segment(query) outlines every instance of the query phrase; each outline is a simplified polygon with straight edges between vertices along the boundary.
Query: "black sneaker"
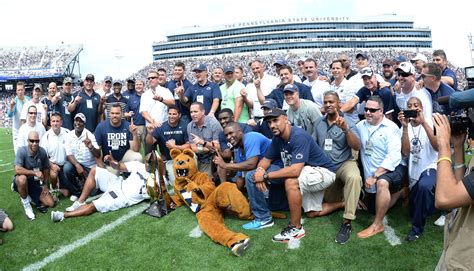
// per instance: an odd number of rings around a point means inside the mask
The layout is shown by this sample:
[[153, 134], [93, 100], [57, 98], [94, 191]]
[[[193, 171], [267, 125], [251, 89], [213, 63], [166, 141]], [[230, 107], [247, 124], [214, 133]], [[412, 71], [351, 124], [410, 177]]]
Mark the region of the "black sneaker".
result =
[[350, 223], [342, 223], [339, 231], [336, 236], [335, 241], [336, 243], [341, 244], [345, 244], [349, 239], [352, 231], [352, 227]]
[[410, 232], [406, 237], [405, 240], [408, 242], [413, 242], [419, 239], [421, 235], [417, 235], [413, 233]]

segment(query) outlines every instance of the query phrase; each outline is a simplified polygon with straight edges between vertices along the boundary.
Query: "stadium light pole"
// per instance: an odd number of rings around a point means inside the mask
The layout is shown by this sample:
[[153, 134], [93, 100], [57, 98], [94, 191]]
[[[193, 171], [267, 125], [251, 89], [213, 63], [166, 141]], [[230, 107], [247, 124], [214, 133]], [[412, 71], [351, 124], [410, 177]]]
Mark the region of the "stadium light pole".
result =
[[469, 45], [470, 53], [471, 61], [471, 65], [474, 65], [474, 57], [473, 55], [474, 51], [472, 38], [473, 38], [472, 34], [469, 34], [468, 37]]
[[121, 60], [122, 60], [124, 56], [122, 55], [117, 51], [115, 55], [116, 60], [117, 58], [118, 66], [117, 64], [118, 68], [117, 77], [120, 78], [121, 78]]

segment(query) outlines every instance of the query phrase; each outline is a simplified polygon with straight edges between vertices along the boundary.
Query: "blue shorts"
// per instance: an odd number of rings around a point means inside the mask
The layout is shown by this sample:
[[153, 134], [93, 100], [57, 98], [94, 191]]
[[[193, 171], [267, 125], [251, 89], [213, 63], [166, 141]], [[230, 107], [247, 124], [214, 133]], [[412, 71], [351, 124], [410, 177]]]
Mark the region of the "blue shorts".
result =
[[[42, 192], [43, 188], [39, 181], [34, 180], [34, 177], [27, 177], [28, 189], [28, 194], [35, 205], [39, 206], [41, 205], [40, 196]], [[18, 188], [16, 182], [16, 175], [12, 178], [13, 186], [14, 191], [18, 192]]]

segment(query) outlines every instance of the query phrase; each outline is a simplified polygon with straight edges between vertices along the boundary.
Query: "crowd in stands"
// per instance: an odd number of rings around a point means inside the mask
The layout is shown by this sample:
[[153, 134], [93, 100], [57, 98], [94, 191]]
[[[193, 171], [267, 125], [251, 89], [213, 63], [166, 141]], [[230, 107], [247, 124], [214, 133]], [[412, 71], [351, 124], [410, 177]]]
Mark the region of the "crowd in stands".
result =
[[47, 46], [25, 47], [6, 47], [0, 48], [0, 77], [14, 78], [22, 76], [35, 77], [43, 77], [64, 72], [66, 67], [78, 53], [80, 51], [81, 47], [77, 45], [62, 45], [58, 46]]
[[[36, 85], [30, 97], [26, 96], [23, 82], [17, 84], [14, 99], [4, 98], [12, 123], [14, 147], [16, 153], [14, 187], [19, 193], [28, 220], [36, 219], [31, 203], [42, 213], [55, 206], [54, 197], [43, 191], [55, 190], [70, 198], [73, 203], [65, 212], [53, 211], [51, 217], [55, 223], [71, 217], [111, 211], [135, 204], [148, 197], [142, 189], [145, 172], [140, 148], [146, 155], [157, 149], [166, 165], [166, 178], [171, 185], [175, 178], [169, 149], [191, 149], [196, 155], [198, 169], [213, 179], [216, 185], [230, 181], [247, 196], [255, 219], [242, 225], [245, 230], [257, 230], [273, 226], [272, 210], [290, 210], [290, 224], [272, 239], [277, 242], [286, 242], [304, 237], [306, 233], [301, 222], [302, 211], [309, 217], [322, 216], [343, 208], [341, 228], [334, 239], [342, 245], [350, 239], [361, 190], [366, 190], [365, 205], [375, 215], [372, 223], [356, 235], [360, 238], [368, 238], [384, 231], [383, 218], [399, 197], [409, 201], [412, 226], [407, 232], [406, 241], [412, 242], [422, 237], [427, 217], [437, 211], [434, 205], [434, 191], [436, 176], [437, 146], [431, 118], [434, 113], [447, 115], [455, 110], [437, 102], [437, 97], [450, 95], [463, 88], [462, 69], [449, 69], [446, 53], [442, 49], [415, 55], [410, 52], [376, 50], [367, 52], [308, 52], [304, 57], [292, 54], [248, 55], [155, 62], [122, 81], [106, 76], [98, 89], [95, 76], [88, 73], [79, 91], [73, 92], [71, 78], [65, 78], [60, 89], [55, 82], [50, 83], [44, 96], [42, 85]], [[106, 184], [122, 171], [133, 171], [123, 182], [130, 190], [115, 189], [89, 204], [84, 203], [95, 187], [109, 191]], [[249, 245], [246, 239], [227, 245], [237, 257], [243, 252], [239, 247]]]

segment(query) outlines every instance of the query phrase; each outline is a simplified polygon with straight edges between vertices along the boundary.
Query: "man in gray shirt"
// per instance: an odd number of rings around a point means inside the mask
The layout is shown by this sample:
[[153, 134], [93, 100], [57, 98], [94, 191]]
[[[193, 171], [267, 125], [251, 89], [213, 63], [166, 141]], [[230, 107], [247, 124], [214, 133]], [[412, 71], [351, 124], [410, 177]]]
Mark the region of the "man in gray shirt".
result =
[[214, 151], [219, 148], [219, 133], [222, 132], [222, 128], [218, 120], [212, 117], [206, 116], [204, 106], [201, 102], [193, 102], [190, 107], [190, 113], [192, 121], [188, 124], [187, 129], [188, 136], [192, 151], [197, 155], [198, 171], [205, 172], [212, 178], [212, 170], [211, 159]]
[[319, 106], [312, 101], [303, 99], [300, 98], [300, 94], [298, 86], [291, 84], [287, 84], [284, 88], [284, 98], [289, 107], [287, 111], [288, 120], [295, 126], [299, 127], [305, 130], [310, 134], [313, 134], [315, 124], [322, 116]]
[[337, 169], [335, 182], [325, 190], [325, 199], [326, 203], [323, 204], [323, 210], [313, 216], [322, 216], [344, 207], [343, 222], [335, 240], [337, 243], [342, 244], [346, 243], [350, 237], [352, 228], [350, 222], [356, 218], [355, 213], [361, 189], [362, 180], [361, 175], [356, 162], [353, 158], [352, 149], [357, 150], [360, 148], [360, 143], [358, 138], [352, 130], [356, 126], [351, 118], [341, 115], [340, 110], [341, 105], [338, 94], [334, 91], [328, 91], [324, 93], [324, 98], [323, 102], [325, 111], [327, 115], [316, 123], [313, 135], [317, 143], [331, 159]]

